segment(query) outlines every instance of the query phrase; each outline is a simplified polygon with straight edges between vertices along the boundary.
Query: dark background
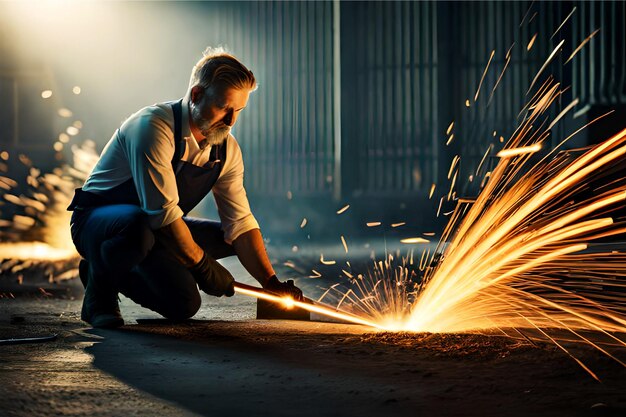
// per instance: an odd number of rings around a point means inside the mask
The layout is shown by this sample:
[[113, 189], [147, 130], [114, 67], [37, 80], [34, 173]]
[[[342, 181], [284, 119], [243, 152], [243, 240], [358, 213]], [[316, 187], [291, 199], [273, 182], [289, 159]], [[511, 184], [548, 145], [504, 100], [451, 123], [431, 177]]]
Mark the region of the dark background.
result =
[[[456, 196], [471, 196], [477, 194], [479, 181], [469, 181], [490, 143], [495, 145], [479, 175], [484, 175], [496, 162], [494, 156], [517, 127], [530, 83], [557, 44], [565, 39], [563, 50], [540, 77], [540, 84], [550, 74], [569, 88], [554, 108], [555, 115], [577, 97], [580, 102], [553, 130], [550, 141], [553, 146], [589, 121], [613, 108], [617, 112], [577, 134], [564, 148], [576, 148], [600, 142], [624, 127], [626, 92], [626, 2], [154, 2], [23, 2], [0, 2], [0, 150], [9, 152], [8, 168], [15, 171], [19, 154], [28, 155], [44, 172], [71, 160], [70, 144], [92, 139], [99, 152], [123, 119], [145, 105], [181, 97], [186, 91], [190, 70], [206, 46], [225, 45], [254, 71], [260, 85], [234, 130], [245, 156], [247, 192], [266, 237], [287, 241], [347, 233], [404, 237], [441, 229], [447, 218], [436, 215], [440, 198], [449, 192], [447, 173], [454, 155], [462, 157]], [[52, 147], [67, 127], [80, 120], [83, 127], [58, 153]], [[564, 63], [578, 45], [597, 28], [602, 30], [568, 63]], [[474, 96], [492, 49], [496, 51], [476, 102]], [[493, 97], [491, 92], [505, 64], [508, 49], [512, 58]], [[208, 201], [198, 210], [201, 215], [216, 215], [212, 201]], [[455, 139], [446, 147], [448, 125], [454, 121]], [[71, 109], [72, 117], [60, 117], [59, 108]], [[349, 203], [352, 207], [339, 217], [335, 211]], [[382, 221], [380, 228], [366, 228], [369, 221]], [[393, 222], [407, 222], [405, 228], [390, 228]], [[54, 95], [44, 100], [40, 92], [50, 89]], [[428, 198], [432, 183], [438, 185], [432, 199]], [[299, 229], [303, 217], [309, 219], [306, 229]], [[72, 93], [73, 86], [81, 86], [80, 95]], [[537, 33], [532, 49], [526, 48]], [[558, 32], [557, 28], [575, 10]]]

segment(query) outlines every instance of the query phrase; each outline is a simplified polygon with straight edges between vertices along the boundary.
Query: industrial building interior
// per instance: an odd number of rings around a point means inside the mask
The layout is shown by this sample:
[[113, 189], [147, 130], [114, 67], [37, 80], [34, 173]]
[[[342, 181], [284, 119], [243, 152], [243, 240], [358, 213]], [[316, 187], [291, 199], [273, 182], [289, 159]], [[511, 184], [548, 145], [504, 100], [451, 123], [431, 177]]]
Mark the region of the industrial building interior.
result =
[[[483, 415], [618, 416], [626, 412], [626, 266], [623, 201], [601, 210], [589, 222], [610, 216], [611, 222], [586, 241], [564, 240], [565, 244], [585, 244], [572, 268], [567, 257], [546, 273], [549, 278], [529, 293], [571, 292], [576, 317], [525, 327], [497, 325], [492, 328], [386, 327], [387, 305], [397, 292], [386, 292], [378, 302], [376, 285], [407, 286], [400, 311], [411, 311], [435, 270], [449, 259], [464, 218], [496, 175], [505, 149], [541, 143], [541, 151], [521, 162], [505, 189], [547, 159], [554, 158], [547, 175], [622, 133], [626, 127], [626, 1], [116, 1], [28, 0], [0, 2], [0, 403], [3, 415], [312, 415]], [[78, 256], [70, 239], [68, 205], [119, 124], [141, 107], [184, 97], [191, 69], [207, 46], [224, 46], [252, 70], [259, 84], [233, 130], [244, 156], [246, 192], [276, 272], [281, 279], [291, 279], [316, 303], [368, 319], [375, 327], [313, 311], [303, 320], [259, 319], [260, 300], [240, 294], [228, 299], [204, 296], [201, 311], [190, 321], [175, 324], [121, 297], [126, 326], [119, 330], [92, 329], [79, 319], [83, 290], [78, 278]], [[625, 158], [619, 155], [600, 166], [566, 196], [552, 199], [545, 215], [557, 222], [583, 203], [624, 189]], [[558, 93], [532, 129], [546, 133], [520, 142], [520, 132], [552, 85]], [[242, 284], [257, 284], [235, 258], [222, 262]], [[211, 194], [191, 214], [198, 217], [220, 219]], [[579, 330], [573, 324], [584, 315], [610, 318]], [[364, 317], [348, 306], [354, 299], [368, 308]], [[524, 195], [544, 193], [540, 179]], [[539, 311], [543, 316], [561, 308], [551, 304]], [[455, 297], [452, 283], [440, 297]], [[522, 318], [521, 306], [509, 305]], [[360, 284], [363, 275], [374, 283]]]

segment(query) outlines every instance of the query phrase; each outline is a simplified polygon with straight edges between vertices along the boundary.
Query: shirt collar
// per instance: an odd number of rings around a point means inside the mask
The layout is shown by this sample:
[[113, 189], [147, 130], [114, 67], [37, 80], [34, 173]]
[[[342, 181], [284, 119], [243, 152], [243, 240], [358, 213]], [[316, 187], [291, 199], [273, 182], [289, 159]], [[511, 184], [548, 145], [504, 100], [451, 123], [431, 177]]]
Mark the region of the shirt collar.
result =
[[182, 137], [187, 138], [194, 139], [197, 144], [199, 140], [195, 137], [191, 131], [189, 115], [189, 106], [190, 98], [187, 96], [185, 96], [182, 101], [182, 121], [183, 119], [182, 128]]

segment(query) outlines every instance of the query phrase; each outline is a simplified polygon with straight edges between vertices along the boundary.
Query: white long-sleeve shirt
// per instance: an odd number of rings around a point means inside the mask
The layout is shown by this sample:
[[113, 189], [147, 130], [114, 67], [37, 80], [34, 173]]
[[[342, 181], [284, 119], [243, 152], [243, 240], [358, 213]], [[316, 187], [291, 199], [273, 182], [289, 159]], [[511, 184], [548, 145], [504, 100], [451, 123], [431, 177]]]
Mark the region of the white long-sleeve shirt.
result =
[[[151, 227], [157, 229], [167, 225], [184, 215], [178, 204], [178, 193], [175, 176], [171, 162], [175, 152], [174, 135], [174, 117], [170, 104], [159, 103], [142, 109], [130, 116], [114, 134], [103, 150], [100, 158], [83, 186], [83, 190], [98, 194], [117, 186], [132, 178], [138, 193], [141, 207], [149, 216]], [[226, 160], [216, 183], [212, 189], [225, 235], [225, 241], [230, 244], [240, 235], [259, 226], [251, 211], [243, 183], [244, 168], [241, 150], [235, 138], [230, 134], [221, 146], [226, 146]], [[190, 129], [188, 99], [182, 101], [182, 136], [185, 143], [185, 150], [181, 160], [200, 166], [204, 165], [209, 159], [211, 147], [200, 148]]]

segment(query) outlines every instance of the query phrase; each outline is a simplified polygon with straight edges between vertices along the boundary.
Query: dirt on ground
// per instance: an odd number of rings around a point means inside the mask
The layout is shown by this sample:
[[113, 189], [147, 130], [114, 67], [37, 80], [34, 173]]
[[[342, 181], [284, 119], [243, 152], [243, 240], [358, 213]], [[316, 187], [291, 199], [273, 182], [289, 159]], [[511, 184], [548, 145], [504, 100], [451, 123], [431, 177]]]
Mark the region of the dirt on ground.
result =
[[[0, 339], [57, 335], [56, 341], [0, 346], [0, 414], [10, 416], [93, 415], [112, 416], [126, 415], [331, 416], [421, 415], [438, 416], [626, 416], [626, 367], [592, 347], [568, 342], [563, 345], [574, 359], [557, 346], [515, 332], [479, 334], [440, 334], [379, 332], [362, 326], [309, 321], [255, 320], [255, 300], [237, 295], [230, 299], [204, 298], [204, 306], [194, 321], [171, 323], [122, 299], [122, 309], [128, 324], [119, 330], [92, 330], [79, 320], [80, 290], [59, 296], [34, 295], [0, 299]], [[612, 347], [617, 359], [626, 360], [626, 350]], [[577, 361], [588, 367], [601, 381], [596, 381]]]

